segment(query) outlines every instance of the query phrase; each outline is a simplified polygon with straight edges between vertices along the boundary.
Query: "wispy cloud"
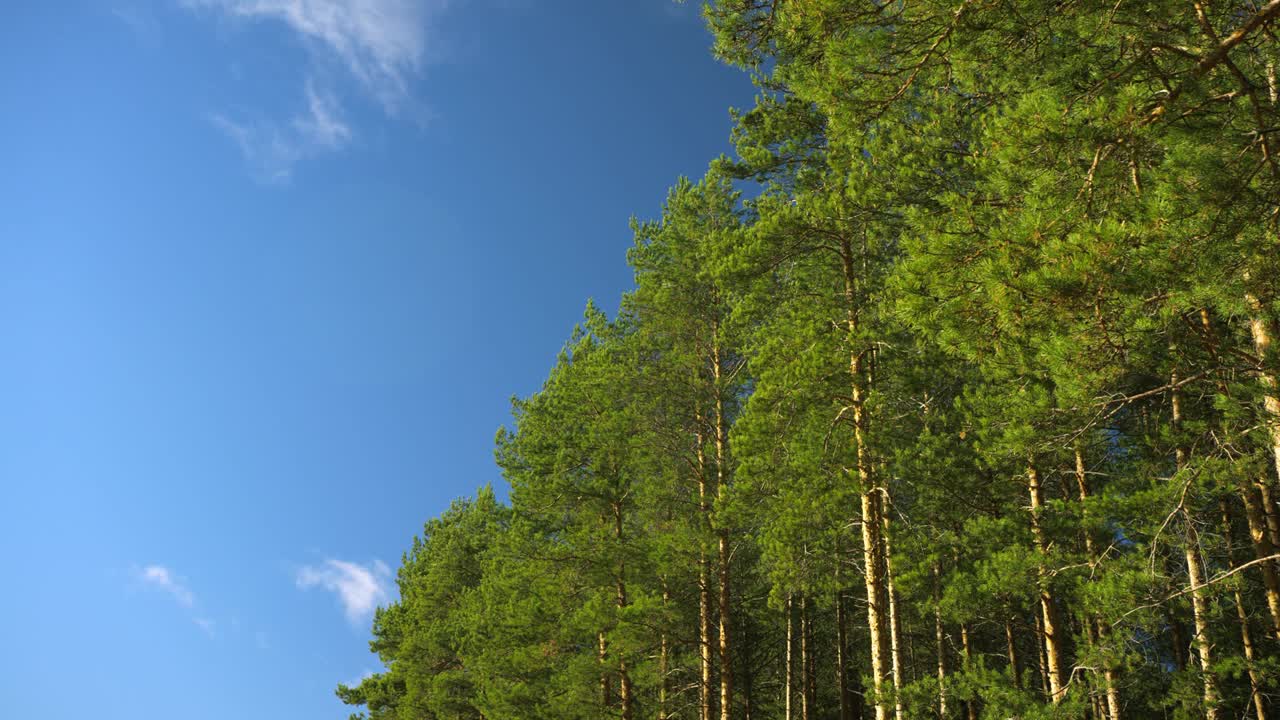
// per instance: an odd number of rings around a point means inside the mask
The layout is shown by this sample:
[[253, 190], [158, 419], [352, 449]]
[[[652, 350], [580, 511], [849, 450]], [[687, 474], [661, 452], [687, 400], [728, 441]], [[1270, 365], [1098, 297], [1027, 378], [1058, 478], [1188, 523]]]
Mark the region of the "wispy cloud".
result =
[[302, 590], [318, 587], [334, 593], [340, 601], [347, 619], [354, 624], [367, 621], [377, 607], [386, 604], [390, 598], [390, 588], [391, 570], [378, 559], [368, 566], [330, 558], [320, 566], [303, 566], [296, 574], [296, 584]]
[[209, 8], [239, 18], [282, 22], [295, 33], [311, 42], [320, 51], [338, 60], [390, 111], [394, 111], [408, 95], [408, 78], [420, 68], [424, 56], [427, 28], [436, 15], [447, 7], [449, 0], [180, 0], [188, 8]]
[[292, 124], [303, 140], [308, 144], [337, 150], [351, 139], [351, 130], [341, 117], [337, 101], [332, 94], [319, 92], [311, 80], [306, 84], [307, 112], [295, 118]]
[[[452, 0], [177, 0], [185, 8], [249, 22], [279, 23], [311, 49], [311, 62], [298, 73], [304, 78], [306, 109], [288, 122], [248, 122], [221, 114], [215, 116], [215, 125], [236, 142], [260, 178], [272, 182], [287, 181], [295, 164], [304, 158], [345, 148], [356, 134], [343, 117], [342, 104], [332, 81], [346, 74], [391, 117], [409, 109], [415, 122], [424, 123], [431, 113], [412, 95], [412, 79], [421, 71], [427, 52], [429, 31]], [[326, 90], [320, 89], [315, 78], [327, 78]]]
[[167, 568], [160, 565], [149, 565], [137, 571], [137, 578], [148, 585], [164, 591], [172, 595], [182, 607], [191, 608], [195, 603], [195, 595]]
[[250, 122], [235, 120], [225, 115], [217, 114], [211, 117], [212, 123], [235, 143], [259, 180], [270, 183], [284, 183], [290, 179], [295, 165], [303, 159], [325, 151], [333, 151], [343, 148], [352, 139], [352, 131], [343, 118], [336, 99], [332, 94], [318, 90], [312, 80], [306, 84], [307, 107], [284, 126], [262, 121]]

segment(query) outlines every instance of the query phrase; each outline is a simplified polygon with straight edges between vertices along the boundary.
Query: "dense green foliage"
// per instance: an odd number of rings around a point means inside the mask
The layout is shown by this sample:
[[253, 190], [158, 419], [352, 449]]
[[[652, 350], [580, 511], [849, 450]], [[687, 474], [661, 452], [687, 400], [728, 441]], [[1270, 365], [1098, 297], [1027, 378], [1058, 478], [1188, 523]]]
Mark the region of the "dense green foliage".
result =
[[511, 488], [509, 507], [487, 489], [430, 522], [403, 562], [399, 601], [377, 613], [372, 646], [388, 669], [338, 694], [373, 719], [774, 718], [1216, 718], [1280, 716], [1280, 353], [1275, 341], [1280, 300], [1280, 119], [1276, 75], [1280, 0], [1030, 2], [1026, 0], [719, 0], [705, 7], [719, 57], [750, 72], [761, 89], [755, 108], [734, 114], [735, 157], [716, 159], [701, 182], [677, 181], [656, 221], [633, 222], [635, 286], [612, 319], [590, 305], [539, 393], [514, 403], [514, 426], [499, 433], [497, 459]]

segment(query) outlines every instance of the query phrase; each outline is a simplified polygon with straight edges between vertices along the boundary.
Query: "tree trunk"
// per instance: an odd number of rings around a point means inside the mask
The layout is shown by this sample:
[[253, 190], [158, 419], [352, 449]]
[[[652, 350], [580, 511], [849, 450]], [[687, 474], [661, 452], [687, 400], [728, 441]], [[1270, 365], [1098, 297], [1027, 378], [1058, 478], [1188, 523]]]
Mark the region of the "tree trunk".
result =
[[1277, 499], [1270, 483], [1262, 479], [1258, 484], [1259, 495], [1262, 501], [1263, 518], [1270, 536], [1272, 547], [1280, 548], [1280, 508], [1277, 504]]
[[1208, 635], [1208, 604], [1206, 595], [1202, 588], [1204, 577], [1197, 548], [1198, 537], [1189, 514], [1183, 513], [1187, 525], [1185, 553], [1191, 590], [1196, 647], [1200, 662], [1203, 678], [1206, 720], [1217, 720], [1217, 687], [1211, 666], [1212, 645]]
[[[1205, 706], [1206, 720], [1218, 720], [1218, 694], [1216, 681], [1212, 669], [1212, 644], [1208, 635], [1208, 599], [1203, 589], [1204, 575], [1198, 551], [1198, 535], [1191, 514], [1184, 505], [1181, 510], [1185, 526], [1184, 549], [1192, 601], [1195, 643], [1200, 662], [1203, 680], [1203, 697]], [[1183, 418], [1180, 391], [1174, 389], [1171, 394], [1172, 423], [1175, 434], [1180, 430]], [[1179, 439], [1175, 451], [1176, 466], [1179, 478], [1184, 474], [1189, 460], [1189, 451]], [[1171, 383], [1176, 387], [1178, 377], [1175, 372]]]
[[945, 630], [940, 608], [941, 595], [940, 586], [940, 571], [936, 562], [932, 568], [934, 579], [933, 589], [934, 601], [935, 635], [937, 651], [938, 707], [939, 720], [945, 719], [947, 715], [947, 698], [946, 687], [947, 665], [946, 643]]
[[598, 662], [601, 668], [600, 687], [602, 707], [607, 709], [612, 706], [613, 702], [610, 677], [607, 668], [607, 642], [604, 632], [598, 632], [597, 636], [598, 642]]
[[793, 603], [792, 596], [788, 594], [786, 602], [786, 638], [785, 661], [784, 703], [785, 711], [784, 720], [792, 720], [793, 678], [793, 649], [794, 645], [793, 636]]
[[889, 498], [886, 489], [881, 492], [882, 512], [882, 546], [884, 555], [886, 595], [888, 602], [892, 677], [894, 692], [894, 708], [895, 720], [904, 720], [904, 709], [901, 696], [903, 685], [901, 643], [901, 628], [898, 610], [898, 599], [895, 586], [888, 512]]
[[883, 600], [885, 593], [883, 573], [882, 521], [879, 509], [881, 501], [873, 474], [869, 454], [866, 446], [867, 420], [864, 403], [867, 389], [863, 365], [864, 353], [858, 349], [859, 313], [852, 247], [847, 235], [840, 238], [850, 360], [849, 367], [857, 474], [861, 489], [862, 537], [864, 549], [865, 578], [872, 681], [876, 720], [888, 720], [889, 712], [883, 687], [888, 646], [885, 630], [886, 621]]
[[863, 521], [862, 526], [862, 536], [864, 549], [865, 585], [867, 600], [867, 618], [870, 646], [870, 664], [876, 720], [888, 720], [889, 710], [885, 701], [883, 683], [886, 660], [885, 621], [882, 602], [884, 598], [880, 551], [880, 523], [878, 516], [879, 496], [873, 491], [863, 491], [861, 500]]
[[[848, 682], [847, 653], [847, 622], [842, 591], [837, 590], [835, 600], [836, 624], [837, 631], [836, 646], [836, 669], [837, 690], [839, 698], [839, 720], [852, 720]], [[837, 573], [837, 587], [839, 584], [839, 578]]]
[[1006, 620], [1004, 624], [1007, 656], [1013, 682], [1016, 689], [1022, 690], [1022, 677], [1017, 655], [1012, 620]]
[[1259, 379], [1264, 389], [1263, 401], [1264, 421], [1267, 426], [1272, 448], [1273, 462], [1276, 473], [1272, 480], [1280, 479], [1280, 390], [1275, 373], [1270, 369], [1273, 335], [1271, 324], [1265, 316], [1265, 309], [1257, 296], [1251, 293], [1246, 293], [1245, 298], [1252, 314], [1250, 318], [1250, 331], [1256, 354], [1262, 364], [1259, 370]]
[[[1255, 557], [1259, 559], [1270, 557], [1276, 553], [1276, 546], [1272, 543], [1271, 534], [1267, 527], [1259, 495], [1255, 494], [1256, 488], [1244, 481], [1239, 488], [1244, 507], [1249, 534]], [[1272, 633], [1280, 641], [1280, 575], [1277, 571], [1277, 564], [1273, 559], [1259, 564], [1263, 581], [1264, 591], [1271, 619]]]
[[[1108, 715], [1109, 720], [1121, 720], [1122, 714], [1118, 685], [1117, 672], [1112, 663], [1108, 662], [1104, 668], [1104, 677]], [[1099, 634], [1103, 635], [1106, 629], [1099, 620]]]
[[[699, 720], [712, 720], [713, 713], [712, 690], [713, 680], [710, 581], [710, 564], [705, 547], [700, 542], [699, 555], [699, 649], [700, 673], [699, 698]], [[703, 435], [699, 432], [696, 437], [696, 454], [698, 469], [698, 482], [699, 502], [702, 524], [705, 529], [710, 529], [710, 495], [708, 487], [708, 476], [703, 444]]]
[[810, 710], [817, 710], [814, 706], [814, 689], [812, 641], [811, 632], [811, 622], [808, 610], [807, 597], [802, 595], [800, 602], [801, 683], [801, 720], [810, 720]]
[[[1265, 510], [1268, 482], [1265, 477], [1260, 479], [1255, 489], [1246, 478], [1240, 477], [1238, 486], [1255, 555], [1259, 559], [1267, 558], [1274, 554], [1277, 543], [1277, 533], [1268, 524], [1270, 519]], [[1273, 560], [1260, 563], [1265, 595], [1272, 621], [1272, 632], [1280, 641], [1280, 579], [1277, 575], [1277, 565]], [[1208, 309], [1202, 307], [1200, 311], [1201, 326], [1207, 339], [1208, 348], [1218, 362], [1218, 339]], [[1259, 349], [1255, 339], [1255, 347], [1261, 354], [1271, 343], [1263, 325], [1263, 345]], [[1230, 395], [1225, 380], [1218, 378], [1217, 385], [1219, 392], [1224, 396]], [[1256, 314], [1261, 309], [1254, 308]]]
[[[1082, 518], [1084, 522], [1084, 543], [1088, 560], [1092, 566], [1098, 562], [1099, 557], [1088, 519], [1088, 500], [1091, 492], [1082, 450], [1079, 444], [1074, 447], [1077, 489], [1082, 508]], [[1102, 673], [1106, 697], [1106, 710], [1105, 717], [1109, 720], [1121, 720], [1117, 681], [1117, 672], [1113, 663], [1108, 660], [1103, 663]], [[1084, 621], [1092, 626], [1095, 644], [1099, 644], [1109, 630], [1101, 619], [1095, 616]]]
[[[730, 550], [728, 529], [717, 521], [718, 559], [718, 579], [719, 583], [718, 602], [719, 625], [720, 715], [721, 720], [731, 720], [733, 685], [731, 632], [731, 596]], [[713, 384], [715, 396], [714, 411], [714, 438], [716, 474], [716, 495], [723, 503], [727, 486], [728, 449], [722, 382], [722, 361], [719, 337], [720, 326], [717, 321], [713, 324], [712, 361]]]
[[[1260, 681], [1255, 664], [1255, 651], [1249, 626], [1249, 617], [1239, 587], [1235, 586], [1233, 590], [1233, 596], [1240, 632], [1247, 673], [1250, 681], [1251, 699], [1254, 706], [1256, 720], [1267, 720]], [[1231, 569], [1236, 567], [1233, 550], [1231, 518], [1225, 498], [1220, 503], [1223, 537], [1227, 546], [1228, 565]]]
[[1065, 634], [1060, 626], [1056, 601], [1049, 589], [1049, 579], [1047, 563], [1048, 546], [1040, 520], [1044, 504], [1040, 473], [1034, 464], [1029, 464], [1027, 469], [1031, 512], [1032, 534], [1036, 551], [1041, 558], [1037, 568], [1039, 593], [1047, 676], [1050, 699], [1055, 705], [1062, 701], [1065, 691], [1062, 667], [1065, 655], [1064, 650]]
[[[620, 657], [618, 665], [620, 702], [621, 702], [621, 720], [633, 720], [633, 695], [631, 682], [625, 657]], [[625, 579], [625, 560], [619, 559], [617, 572], [616, 589], [616, 605], [620, 613], [626, 608], [628, 603]], [[623, 526], [623, 511], [621, 502], [615, 502], [613, 506], [614, 516], [614, 532], [617, 543], [620, 549], [624, 541]]]
[[[970, 636], [969, 625], [966, 623], [961, 625], [961, 630], [962, 646], [964, 657], [964, 668], [967, 672], [971, 669], [973, 661], [973, 653]], [[976, 698], [972, 698], [965, 701], [966, 715], [969, 720], [977, 720], [978, 716], [977, 702]]]
[[1044, 640], [1043, 616], [1039, 607], [1037, 605], [1035, 616], [1036, 640], [1038, 666], [1040, 677], [1040, 685], [1042, 693], [1047, 700], [1049, 698], [1050, 690], [1048, 667], [1046, 657]]

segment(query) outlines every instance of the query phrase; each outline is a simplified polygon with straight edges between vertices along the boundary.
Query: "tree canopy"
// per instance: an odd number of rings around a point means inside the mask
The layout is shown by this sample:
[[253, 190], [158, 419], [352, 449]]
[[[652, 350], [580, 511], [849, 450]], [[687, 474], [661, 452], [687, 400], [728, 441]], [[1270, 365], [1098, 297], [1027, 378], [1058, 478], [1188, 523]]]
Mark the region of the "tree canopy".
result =
[[716, 0], [703, 8], [718, 57], [751, 73], [760, 91], [754, 107], [734, 111], [733, 156], [712, 159], [703, 179], [677, 179], [655, 220], [633, 220], [635, 285], [612, 318], [590, 304], [539, 392], [513, 402], [514, 423], [497, 434], [497, 462], [512, 492], [506, 505], [488, 487], [429, 522], [403, 559], [399, 600], [376, 614], [371, 645], [387, 669], [337, 693], [370, 720], [585, 718], [659, 719], [1208, 718], [1280, 716], [1280, 164], [1279, 1], [1139, 2]]

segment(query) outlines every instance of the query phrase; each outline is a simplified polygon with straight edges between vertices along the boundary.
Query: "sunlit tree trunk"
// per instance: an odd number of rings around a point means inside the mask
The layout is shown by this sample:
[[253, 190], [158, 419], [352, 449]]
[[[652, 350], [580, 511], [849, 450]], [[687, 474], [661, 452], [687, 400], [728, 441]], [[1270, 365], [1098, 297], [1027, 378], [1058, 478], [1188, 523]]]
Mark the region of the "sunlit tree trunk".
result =
[[[966, 623], [961, 625], [961, 634], [962, 648], [964, 656], [964, 667], [967, 672], [972, 668], [973, 662], [973, 651], [971, 642], [969, 626]], [[979, 715], [978, 713], [977, 700], [974, 698], [966, 700], [964, 704], [968, 720], [977, 720]]]
[[1269, 434], [1276, 476], [1272, 480], [1280, 479], [1280, 390], [1275, 373], [1270, 368], [1270, 357], [1273, 351], [1273, 331], [1270, 323], [1265, 316], [1263, 305], [1257, 296], [1251, 293], [1246, 293], [1245, 298], [1252, 314], [1250, 318], [1250, 331], [1256, 354], [1262, 364], [1259, 374], [1259, 379], [1264, 389], [1263, 401], [1264, 417]]
[[[720, 720], [731, 720], [733, 701], [733, 685], [731, 627], [731, 596], [730, 545], [728, 529], [718, 522], [716, 530], [718, 549], [718, 606], [719, 626], [718, 630], [720, 674]], [[715, 394], [714, 413], [714, 439], [716, 474], [716, 492], [719, 499], [724, 501], [727, 485], [728, 447], [722, 383], [722, 360], [719, 339], [719, 327], [717, 323], [713, 325], [712, 359], [713, 385]]]
[[[622, 720], [632, 720], [634, 700], [631, 681], [625, 656], [619, 658], [618, 668], [619, 682], [619, 691]], [[620, 613], [627, 607], [628, 599], [625, 578], [626, 565], [624, 561], [620, 559], [618, 563], [616, 586], [616, 605]], [[615, 502], [613, 506], [614, 532], [615, 541], [620, 548], [623, 544], [624, 538], [623, 509], [621, 502]]]
[[1013, 625], [1011, 620], [1006, 620], [1004, 624], [1007, 657], [1009, 665], [1011, 671], [1010, 675], [1016, 689], [1022, 689], [1022, 677], [1017, 655]]
[[888, 512], [889, 499], [886, 491], [881, 492], [882, 512], [882, 543], [885, 567], [885, 588], [888, 605], [891, 658], [891, 668], [894, 693], [895, 720], [904, 720], [904, 709], [902, 699], [903, 682], [900, 616], [898, 610], [898, 599], [895, 586]]
[[859, 324], [853, 252], [849, 238], [841, 236], [841, 251], [846, 309], [846, 321], [850, 356], [849, 367], [856, 467], [861, 493], [861, 509], [865, 583], [867, 599], [867, 620], [870, 649], [870, 666], [876, 720], [888, 720], [889, 712], [884, 690], [885, 669], [889, 652], [886, 624], [885, 591], [881, 506], [881, 499], [872, 471], [872, 465], [866, 445], [867, 423], [865, 400], [867, 390], [863, 364], [865, 355], [858, 347]]
[[[1084, 543], [1087, 557], [1091, 565], [1098, 562], [1099, 556], [1088, 517], [1088, 502], [1091, 492], [1083, 454], [1081, 447], [1078, 443], [1074, 449], [1076, 481], [1078, 496], [1082, 506], [1082, 518], [1084, 526]], [[1104, 716], [1109, 720], [1121, 720], [1121, 711], [1117, 683], [1117, 671], [1111, 661], [1105, 661], [1102, 670], [1106, 701], [1106, 711]], [[1099, 643], [1106, 634], [1107, 629], [1100, 617], [1085, 618], [1085, 623], [1089, 626], [1095, 644]]]
[[941, 612], [940, 571], [936, 562], [932, 568], [933, 574], [935, 636], [937, 655], [938, 703], [939, 718], [945, 718], [947, 714], [947, 693], [946, 689], [947, 671], [947, 659], [945, 630]]
[[814, 664], [810, 616], [807, 597], [802, 595], [800, 602], [800, 636], [801, 658], [801, 720], [810, 720], [811, 712], [816, 710], [814, 703], [815, 697]]
[[1041, 558], [1038, 568], [1038, 588], [1049, 697], [1054, 704], [1062, 701], [1065, 690], [1062, 666], [1064, 659], [1065, 634], [1059, 620], [1056, 600], [1049, 589], [1049, 579], [1047, 563], [1048, 547], [1040, 517], [1044, 506], [1042, 483], [1038, 469], [1032, 462], [1027, 469], [1031, 514], [1032, 534], [1036, 552]]
[[[712, 652], [711, 590], [710, 565], [706, 550], [700, 543], [698, 567], [699, 573], [699, 655], [700, 673], [699, 696], [699, 720], [712, 720], [713, 707], [712, 702], [713, 671]], [[696, 437], [696, 455], [698, 471], [698, 482], [699, 504], [702, 528], [710, 528], [710, 494], [708, 486], [708, 471], [705, 458], [703, 434], [698, 433]]]
[[1040, 685], [1042, 693], [1047, 700], [1049, 698], [1050, 686], [1048, 667], [1045, 650], [1043, 620], [1043, 615], [1038, 604], [1034, 617], [1036, 633], [1036, 642], [1038, 667], [1040, 678]]
[[[1234, 586], [1233, 591], [1233, 598], [1240, 630], [1242, 645], [1246, 666], [1246, 671], [1250, 681], [1250, 693], [1255, 712], [1256, 720], [1267, 720], [1261, 687], [1255, 661], [1255, 650], [1249, 625], [1249, 618], [1239, 586]], [[1225, 499], [1220, 501], [1220, 507], [1223, 537], [1227, 546], [1228, 563], [1231, 568], [1236, 567], [1233, 551], [1233, 536], [1231, 518]]]
[[599, 682], [602, 707], [608, 709], [613, 703], [610, 676], [607, 669], [607, 642], [604, 631], [597, 634], [597, 657], [601, 673]]
[[[1244, 506], [1246, 522], [1255, 557], [1260, 560], [1271, 557], [1276, 554], [1276, 546], [1273, 544], [1262, 506], [1260, 495], [1256, 493], [1257, 488], [1246, 482], [1240, 485], [1240, 495]], [[1270, 616], [1272, 634], [1280, 641], [1280, 575], [1277, 571], [1277, 563], [1272, 559], [1260, 563], [1259, 567], [1263, 582], [1264, 593]]]
[[[1207, 720], [1218, 720], [1218, 691], [1212, 668], [1212, 644], [1208, 634], [1208, 602], [1203, 586], [1205, 578], [1198, 549], [1199, 539], [1191, 513], [1184, 506], [1181, 512], [1185, 524], [1184, 549], [1192, 602], [1194, 629], [1194, 638], [1203, 678], [1203, 696]], [[1183, 419], [1180, 391], [1175, 389], [1171, 394], [1172, 422], [1175, 433], [1180, 430]], [[1180, 440], [1175, 449], [1176, 465], [1179, 477], [1185, 472], [1189, 459], [1189, 451]], [[1171, 385], [1177, 386], [1177, 377], [1175, 372]]]

